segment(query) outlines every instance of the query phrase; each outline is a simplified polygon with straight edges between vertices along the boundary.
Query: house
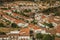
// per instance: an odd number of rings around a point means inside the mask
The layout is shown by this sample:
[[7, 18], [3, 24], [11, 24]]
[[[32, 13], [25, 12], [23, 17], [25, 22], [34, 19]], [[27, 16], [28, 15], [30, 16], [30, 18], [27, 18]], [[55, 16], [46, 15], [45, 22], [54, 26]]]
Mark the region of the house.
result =
[[8, 33], [7, 34], [10, 40], [20, 40], [18, 39], [19, 37], [19, 31], [11, 31]]
[[21, 40], [22, 39], [29, 40], [30, 38], [30, 34], [29, 30], [30, 32], [29, 28], [25, 28], [21, 29], [19, 34], [20, 34], [19, 40], [20, 39]]
[[9, 40], [8, 36], [6, 35], [0, 35], [0, 40]]
[[56, 35], [59, 36], [60, 36], [60, 24], [59, 24], [56, 29]]

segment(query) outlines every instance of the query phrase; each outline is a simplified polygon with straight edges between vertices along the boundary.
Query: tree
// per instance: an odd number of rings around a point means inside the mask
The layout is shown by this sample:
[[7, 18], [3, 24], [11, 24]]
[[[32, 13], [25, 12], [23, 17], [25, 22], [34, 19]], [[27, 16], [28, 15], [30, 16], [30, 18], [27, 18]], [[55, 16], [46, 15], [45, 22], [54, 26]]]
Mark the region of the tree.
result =
[[6, 26], [2, 23], [0, 23], [0, 27], [4, 27]]
[[14, 23], [13, 24], [12, 22], [11, 27], [16, 28], [18, 27], [18, 25]]
[[16, 13], [20, 13], [20, 10], [12, 10], [12, 12]]
[[35, 36], [33, 34], [33, 30], [30, 30], [30, 37]]
[[54, 13], [54, 16], [60, 16], [60, 6], [56, 6], [58, 7], [54, 7], [43, 10], [42, 12], [48, 15], [51, 13]]
[[25, 9], [24, 12], [31, 12], [31, 9]]
[[44, 23], [44, 25], [50, 27], [48, 28], [53, 28], [54, 27], [52, 23]]
[[43, 38], [43, 35], [41, 33], [37, 33], [36, 36], [37, 39], [39, 40]]
[[53, 28], [54, 27], [52, 23], [50, 23], [48, 24], [49, 28]]
[[29, 23], [29, 20], [24, 21], [27, 23]]
[[34, 19], [31, 23], [36, 24], [37, 24], [37, 20]]
[[54, 40], [53, 36], [54, 38], [54, 36], [48, 34], [44, 36], [42, 40]]

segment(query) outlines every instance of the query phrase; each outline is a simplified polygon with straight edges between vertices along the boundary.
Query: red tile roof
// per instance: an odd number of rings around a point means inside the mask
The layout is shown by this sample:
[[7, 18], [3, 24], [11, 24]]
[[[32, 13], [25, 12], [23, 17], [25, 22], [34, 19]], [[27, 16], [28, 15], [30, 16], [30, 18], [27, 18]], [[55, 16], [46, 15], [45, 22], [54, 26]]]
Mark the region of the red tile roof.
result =
[[40, 17], [43, 18], [43, 19], [47, 17], [43, 15], [43, 16]]
[[29, 36], [30, 35], [29, 32], [30, 31], [29, 28], [24, 28], [20, 30], [20, 36]]
[[56, 29], [57, 33], [60, 33], [60, 25], [58, 25]]
[[32, 24], [28, 24], [30, 25], [27, 27], [32, 28], [35, 30], [40, 29], [40, 27], [36, 25]]
[[20, 31], [20, 35], [27, 36], [31, 35], [29, 34], [30, 32], [30, 28], [33, 28], [34, 30], [41, 29], [33, 24], [31, 24], [26, 28], [22, 28]]

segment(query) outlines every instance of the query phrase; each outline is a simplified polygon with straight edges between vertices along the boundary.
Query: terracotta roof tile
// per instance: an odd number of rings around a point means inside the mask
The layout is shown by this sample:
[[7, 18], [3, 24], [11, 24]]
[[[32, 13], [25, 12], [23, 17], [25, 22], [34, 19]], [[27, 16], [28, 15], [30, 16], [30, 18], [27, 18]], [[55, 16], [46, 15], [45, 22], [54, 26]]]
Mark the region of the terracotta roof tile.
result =
[[60, 25], [58, 25], [56, 29], [57, 33], [60, 33]]
[[33, 28], [34, 30], [39, 29], [40, 29], [40, 27], [33, 24], [29, 24], [29, 28]]
[[29, 36], [29, 30], [30, 32], [29, 28], [24, 28], [20, 30], [20, 36]]

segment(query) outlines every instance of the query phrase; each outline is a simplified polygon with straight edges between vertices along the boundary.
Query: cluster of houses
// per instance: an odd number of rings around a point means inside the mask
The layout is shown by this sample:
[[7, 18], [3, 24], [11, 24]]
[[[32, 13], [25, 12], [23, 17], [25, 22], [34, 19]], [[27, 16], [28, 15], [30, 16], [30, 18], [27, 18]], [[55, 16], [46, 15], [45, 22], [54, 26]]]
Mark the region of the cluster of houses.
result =
[[[24, 3], [22, 0], [21, 2], [14, 2], [14, 3], [10, 3], [10, 4], [4, 4], [4, 7], [1, 8], [0, 6], [0, 15], [2, 18], [1, 20], [5, 21], [5, 20], [9, 20], [11, 23], [16, 23], [19, 27], [23, 27], [20, 30], [11, 31], [9, 33], [6, 33], [6, 35], [0, 35], [0, 40], [32, 40], [32, 38], [31, 38], [31, 30], [32, 30], [32, 33], [34, 35], [34, 38], [36, 38], [36, 35], [37, 33], [42, 33], [42, 34], [55, 34], [55, 35], [60, 36], [60, 31], [59, 30], [60, 30], [60, 17], [59, 16], [53, 16], [52, 13], [48, 15], [42, 13], [38, 13], [38, 11], [40, 11], [39, 7], [41, 6], [40, 4], [38, 5], [38, 4], [35, 3], [34, 2], [27, 2], [25, 1]], [[51, 23], [54, 26], [54, 28], [49, 28], [49, 26], [44, 25], [44, 23], [48, 23], [48, 24]], [[31, 21], [36, 20], [37, 21], [37, 24], [33, 24], [33, 23], [31, 23]], [[25, 12], [22, 10], [29, 9], [29, 11]], [[20, 12], [23, 12], [25, 13], [24, 16], [22, 15], [23, 13], [20, 14]], [[34, 14], [34, 18], [31, 17], [31, 14]], [[60, 38], [56, 38], [56, 40], [60, 40]], [[26, 15], [25, 14], [29, 15], [29, 17], [26, 17]], [[9, 6], [11, 9], [7, 9]], [[2, 9], [5, 8], [5, 10]], [[25, 22], [25, 21], [28, 21], [28, 22]], [[16, 12], [16, 11], [18, 11]], [[6, 19], [4, 20], [4, 19]], [[39, 5], [40, 5], [40, 6]], [[43, 7], [44, 8], [44, 7]], [[33, 16], [33, 15], [32, 16]]]

